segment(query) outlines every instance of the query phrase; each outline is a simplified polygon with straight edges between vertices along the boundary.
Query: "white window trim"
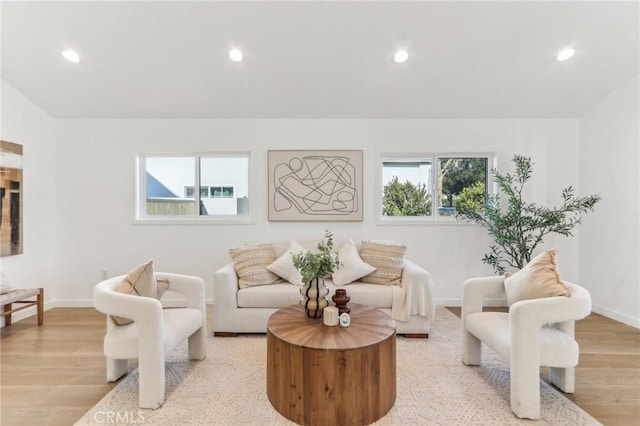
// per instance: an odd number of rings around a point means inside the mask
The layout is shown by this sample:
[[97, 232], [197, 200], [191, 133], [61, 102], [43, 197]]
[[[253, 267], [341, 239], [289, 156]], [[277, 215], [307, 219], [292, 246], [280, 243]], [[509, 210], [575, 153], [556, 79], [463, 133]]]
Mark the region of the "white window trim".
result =
[[[495, 153], [487, 152], [380, 152], [377, 159], [376, 176], [376, 225], [402, 226], [421, 225], [447, 225], [468, 226], [475, 225], [471, 223], [458, 221], [454, 216], [441, 216], [436, 213], [437, 208], [436, 179], [439, 166], [437, 160], [440, 158], [488, 158], [488, 178], [487, 193], [493, 196], [496, 192], [496, 184], [491, 182], [491, 169], [497, 168], [497, 157]], [[424, 159], [432, 160], [431, 180], [431, 184], [428, 190], [432, 196], [432, 214], [429, 216], [384, 216], [382, 210], [382, 203], [383, 187], [382, 183], [383, 175], [383, 164], [384, 160], [405, 161], [409, 162]]]
[[[240, 225], [255, 224], [251, 200], [254, 200], [254, 186], [255, 178], [252, 163], [252, 155], [250, 151], [217, 151], [211, 152], [149, 153], [137, 153], [136, 158], [136, 178], [134, 220], [134, 224], [169, 225], [200, 225], [204, 224], [211, 225]], [[243, 215], [218, 215], [204, 216], [200, 215], [188, 216], [149, 216], [145, 214], [146, 196], [146, 181], [145, 177], [147, 157], [194, 157], [195, 165], [195, 187], [199, 186], [200, 166], [199, 159], [208, 157], [221, 158], [227, 157], [229, 158], [246, 157], [248, 161], [248, 197], [250, 201], [247, 214]], [[200, 191], [194, 191], [196, 207], [200, 202]]]

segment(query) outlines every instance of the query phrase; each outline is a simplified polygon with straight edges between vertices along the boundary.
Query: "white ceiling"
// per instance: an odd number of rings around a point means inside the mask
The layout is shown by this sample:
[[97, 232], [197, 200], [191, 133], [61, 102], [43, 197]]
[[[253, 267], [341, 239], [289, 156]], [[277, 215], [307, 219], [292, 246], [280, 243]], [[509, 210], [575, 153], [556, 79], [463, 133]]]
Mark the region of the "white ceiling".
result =
[[[1, 2], [2, 79], [56, 118], [439, 118], [580, 117], [591, 105], [639, 73], [639, 2], [515, 2], [416, 2], [311, 1], [147, 2]], [[553, 59], [558, 50], [571, 44], [578, 54], [562, 64]], [[79, 65], [68, 62], [61, 55], [62, 49], [76, 48], [83, 59]], [[231, 47], [240, 47], [246, 55], [243, 63], [231, 63], [226, 54]], [[391, 59], [396, 48], [405, 47], [411, 56], [405, 64], [395, 64]]]

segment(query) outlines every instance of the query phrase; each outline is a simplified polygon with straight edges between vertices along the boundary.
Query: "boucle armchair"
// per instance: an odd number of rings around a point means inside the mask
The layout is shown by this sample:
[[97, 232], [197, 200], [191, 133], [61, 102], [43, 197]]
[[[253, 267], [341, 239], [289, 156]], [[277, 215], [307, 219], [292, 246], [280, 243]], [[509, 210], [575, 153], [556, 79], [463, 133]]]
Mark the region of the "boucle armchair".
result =
[[549, 381], [566, 393], [573, 393], [575, 385], [575, 367], [578, 363], [579, 353], [578, 343], [574, 340], [574, 321], [585, 317], [591, 313], [591, 295], [583, 288], [575, 284], [563, 283], [572, 290], [569, 297], [559, 296], [517, 301], [510, 306], [508, 313], [500, 312], [483, 312], [483, 298], [505, 297], [504, 277], [471, 278], [464, 283], [462, 309], [462, 362], [467, 365], [481, 365], [481, 342], [483, 342], [510, 362], [510, 395], [512, 412], [519, 418], [540, 419], [540, 366], [549, 367]]
[[[128, 359], [138, 359], [139, 379], [139, 407], [155, 409], [163, 404], [165, 397], [165, 356], [181, 343], [188, 339], [188, 349], [189, 359], [200, 360], [206, 358], [206, 319], [204, 281], [198, 277], [166, 273], [155, 273], [156, 278], [167, 280], [171, 291], [182, 293], [186, 300], [186, 306], [182, 308], [163, 309], [160, 301], [154, 298], [125, 294], [115, 291], [125, 276], [111, 278], [97, 284], [93, 293], [94, 304], [97, 310], [107, 315], [107, 328], [104, 340], [104, 353], [106, 357], [107, 381], [115, 381], [128, 372]], [[109, 316], [125, 317], [134, 321], [130, 324], [119, 326]]]

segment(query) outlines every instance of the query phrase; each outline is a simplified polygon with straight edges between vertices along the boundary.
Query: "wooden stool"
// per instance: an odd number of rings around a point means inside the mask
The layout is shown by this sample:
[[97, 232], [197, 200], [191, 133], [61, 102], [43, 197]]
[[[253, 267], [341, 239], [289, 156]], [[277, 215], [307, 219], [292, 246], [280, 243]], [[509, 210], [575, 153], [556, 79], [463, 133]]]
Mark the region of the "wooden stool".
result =
[[[12, 314], [19, 311], [33, 306], [37, 306], [38, 327], [43, 325], [44, 315], [43, 305], [44, 301], [44, 288], [37, 288], [35, 289], [16, 289], [0, 295], [0, 304], [3, 308], [2, 314], [5, 318], [5, 325], [10, 326], [12, 322]], [[17, 304], [21, 304], [21, 306], [16, 308], [12, 308], [13, 303]], [[36, 300], [24, 300], [32, 297], [36, 297]]]

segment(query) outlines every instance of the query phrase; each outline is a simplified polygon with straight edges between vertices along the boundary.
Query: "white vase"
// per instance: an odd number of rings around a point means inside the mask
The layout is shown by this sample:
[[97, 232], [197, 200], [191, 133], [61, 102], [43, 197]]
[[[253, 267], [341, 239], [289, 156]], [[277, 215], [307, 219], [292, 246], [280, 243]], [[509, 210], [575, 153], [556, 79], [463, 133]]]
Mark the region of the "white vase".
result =
[[329, 305], [328, 297], [329, 289], [325, 286], [323, 278], [317, 277], [312, 279], [303, 286], [300, 291], [302, 297], [300, 304], [304, 306], [306, 315], [310, 318], [322, 318], [324, 308]]

